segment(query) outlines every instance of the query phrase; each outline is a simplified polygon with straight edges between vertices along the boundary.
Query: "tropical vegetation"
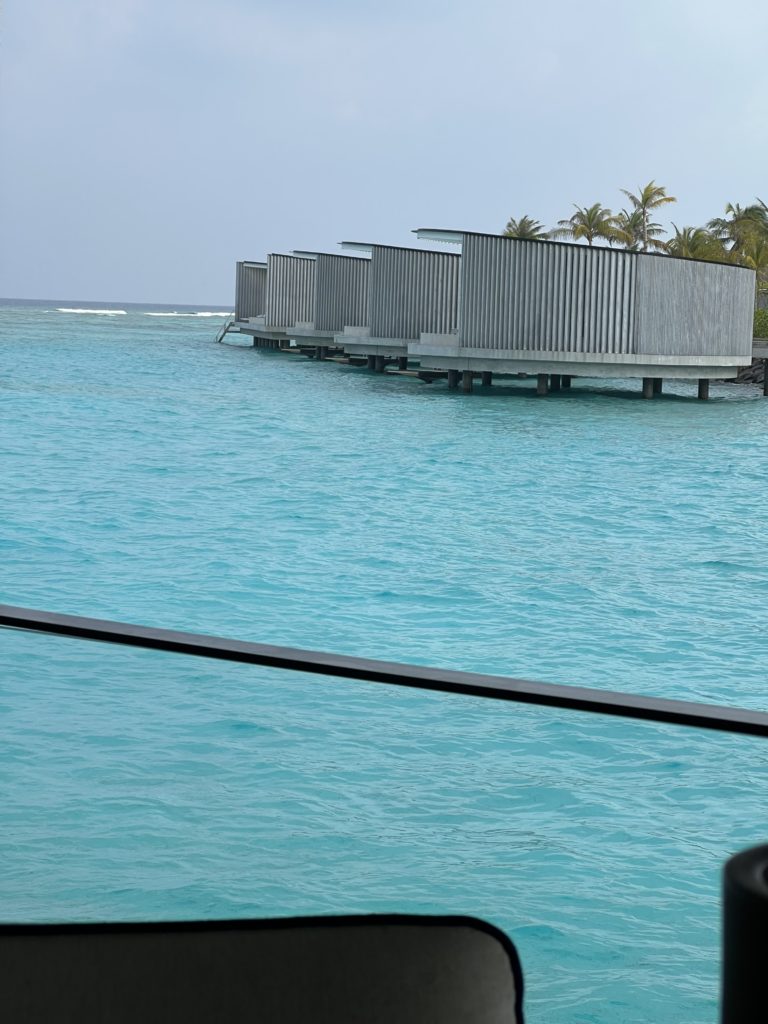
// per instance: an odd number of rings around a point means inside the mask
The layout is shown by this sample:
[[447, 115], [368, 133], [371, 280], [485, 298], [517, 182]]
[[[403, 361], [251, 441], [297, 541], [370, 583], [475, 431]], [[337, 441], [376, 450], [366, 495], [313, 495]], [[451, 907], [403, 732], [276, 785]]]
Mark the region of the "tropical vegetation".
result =
[[629, 206], [615, 213], [599, 201], [587, 207], [574, 204], [574, 213], [569, 217], [559, 220], [554, 228], [549, 229], [529, 215], [509, 219], [504, 232], [506, 236], [532, 240], [568, 239], [591, 246], [598, 243], [637, 252], [655, 252], [683, 258], [733, 263], [756, 270], [758, 307], [768, 306], [768, 203], [758, 198], [746, 206], [730, 202], [725, 206], [723, 216], [714, 217], [703, 226], [672, 226], [674, 233], [668, 236], [656, 217], [677, 199], [653, 180], [633, 191], [622, 189]]
[[570, 238], [576, 241], [585, 240], [590, 247], [598, 239], [612, 240], [614, 231], [614, 218], [609, 209], [605, 208], [598, 202], [587, 208], [576, 207], [576, 211], [570, 218], [559, 221], [557, 227], [550, 232], [550, 238]]
[[518, 220], [510, 218], [506, 226], [504, 233], [505, 236], [522, 239], [535, 240], [545, 239], [549, 237], [549, 233], [545, 227], [537, 221], [527, 216], [523, 216]]

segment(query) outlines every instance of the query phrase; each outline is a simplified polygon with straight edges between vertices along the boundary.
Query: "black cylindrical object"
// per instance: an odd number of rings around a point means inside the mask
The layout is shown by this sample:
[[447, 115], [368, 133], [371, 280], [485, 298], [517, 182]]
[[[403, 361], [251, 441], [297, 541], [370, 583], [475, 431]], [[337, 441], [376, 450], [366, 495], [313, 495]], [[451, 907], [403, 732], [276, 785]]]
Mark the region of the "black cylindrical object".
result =
[[756, 1024], [760, 1021], [768, 1021], [768, 844], [740, 852], [725, 863], [723, 874], [723, 913], [721, 993], [721, 1024]]

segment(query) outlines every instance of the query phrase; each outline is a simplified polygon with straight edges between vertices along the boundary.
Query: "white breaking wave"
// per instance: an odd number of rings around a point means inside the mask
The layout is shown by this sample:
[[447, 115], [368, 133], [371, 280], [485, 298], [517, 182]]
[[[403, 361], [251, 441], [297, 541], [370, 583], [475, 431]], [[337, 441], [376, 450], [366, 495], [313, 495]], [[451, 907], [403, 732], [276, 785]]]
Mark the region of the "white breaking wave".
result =
[[56, 311], [64, 313], [84, 314], [105, 315], [113, 316], [116, 315], [127, 315], [127, 310], [97, 309], [73, 308], [57, 308]]
[[144, 315], [159, 317], [227, 317], [232, 315], [231, 311], [229, 312], [215, 312], [211, 311], [197, 312], [177, 312], [148, 312]]

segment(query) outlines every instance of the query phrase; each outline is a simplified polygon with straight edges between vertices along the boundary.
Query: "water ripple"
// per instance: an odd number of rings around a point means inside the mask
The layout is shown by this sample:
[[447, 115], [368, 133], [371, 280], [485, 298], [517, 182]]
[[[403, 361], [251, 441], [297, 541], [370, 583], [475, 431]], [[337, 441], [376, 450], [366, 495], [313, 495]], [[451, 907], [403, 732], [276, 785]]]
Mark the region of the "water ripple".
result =
[[[0, 391], [4, 421], [0, 453], [1, 601], [299, 646], [764, 708], [766, 644], [763, 622], [768, 575], [763, 553], [768, 407], [755, 390], [715, 384], [710, 403], [695, 402], [693, 385], [673, 382], [655, 402], [633, 401], [612, 383], [574, 381], [572, 391], [537, 401], [524, 382], [468, 397], [421, 383], [213, 343], [205, 319], [91, 316], [0, 309]], [[527, 976], [532, 1022], [674, 1022], [715, 1017], [719, 867], [725, 855], [765, 837], [766, 745], [695, 733], [461, 700], [3, 633], [0, 703], [7, 741], [0, 756], [1, 906], [5, 920], [195, 917], [403, 909], [482, 914], [508, 928], [520, 945]]]

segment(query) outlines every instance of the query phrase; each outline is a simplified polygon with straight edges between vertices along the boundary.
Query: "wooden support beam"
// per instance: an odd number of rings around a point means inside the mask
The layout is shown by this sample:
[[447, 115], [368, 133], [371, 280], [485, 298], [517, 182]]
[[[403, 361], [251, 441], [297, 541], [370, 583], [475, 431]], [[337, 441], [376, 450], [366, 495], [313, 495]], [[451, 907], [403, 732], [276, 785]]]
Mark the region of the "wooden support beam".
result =
[[537, 386], [536, 391], [537, 395], [547, 395], [549, 391], [549, 375], [545, 373], [539, 373], [537, 376]]
[[481, 376], [481, 383], [483, 387], [488, 387], [492, 386], [492, 371], [482, 371]]
[[698, 380], [698, 392], [697, 396], [699, 400], [705, 400], [709, 398], [709, 391], [710, 381], [706, 378], [702, 378]]
[[462, 373], [462, 389], [464, 393], [471, 393], [473, 389], [473, 373], [469, 370], [464, 370]]
[[642, 380], [642, 395], [643, 399], [652, 399], [654, 394], [654, 378], [648, 377], [644, 377]]
[[449, 369], [447, 372], [447, 379], [448, 387], [455, 390], [458, 386], [459, 380], [459, 371], [455, 369]]

